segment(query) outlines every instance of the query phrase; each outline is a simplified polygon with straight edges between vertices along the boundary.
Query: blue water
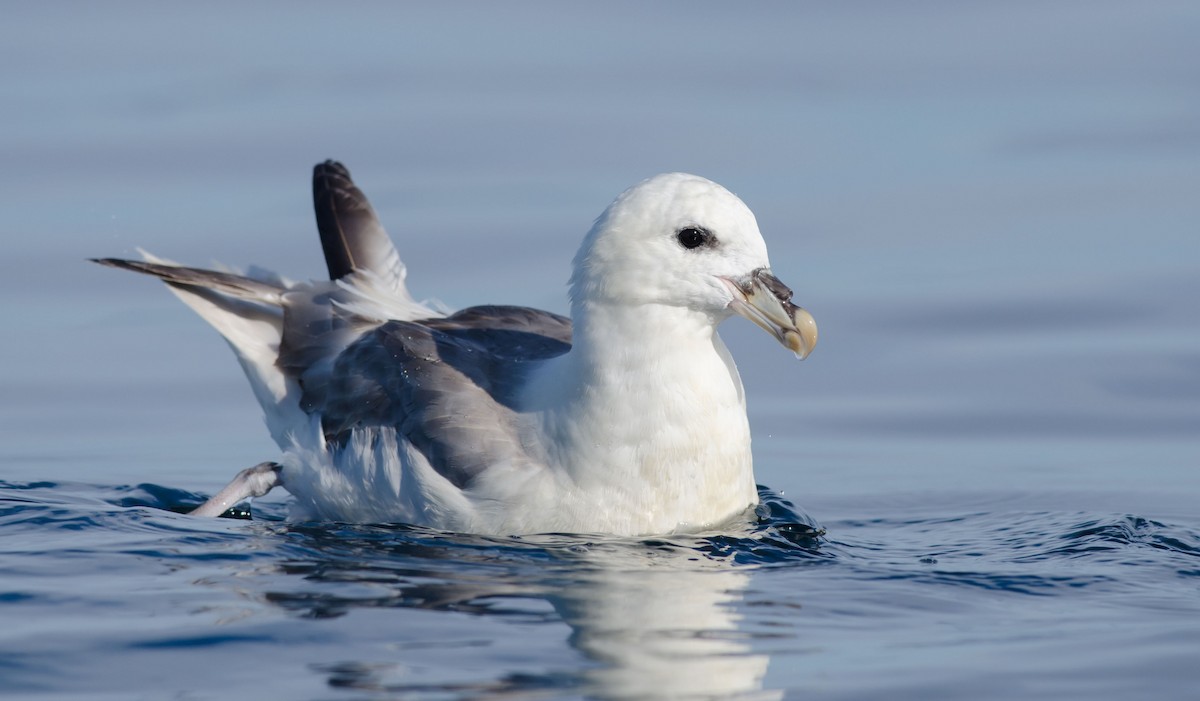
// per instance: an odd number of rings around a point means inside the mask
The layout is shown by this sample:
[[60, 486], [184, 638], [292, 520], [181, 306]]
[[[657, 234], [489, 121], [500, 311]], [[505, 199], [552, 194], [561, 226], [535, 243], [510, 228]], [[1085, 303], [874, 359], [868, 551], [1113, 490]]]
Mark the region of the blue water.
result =
[[[182, 699], [769, 698], [906, 699], [1195, 698], [1200, 673], [1200, 196], [1200, 11], [1193, 2], [913, 3], [691, 5], [301, 5], [30, 4], [8, 8], [0, 28], [0, 196], [6, 252], [0, 266], [0, 696], [25, 699]], [[746, 382], [764, 509], [731, 532], [630, 541], [598, 537], [474, 538], [405, 527], [286, 523], [286, 495], [255, 501], [253, 519], [197, 520], [181, 514], [245, 467], [276, 455], [240, 371], [222, 341], [156, 283], [84, 263], [84, 258], [149, 251], [189, 263], [261, 264], [297, 278], [323, 274], [307, 190], [311, 165], [330, 156], [346, 161], [399, 244], [414, 292], [454, 307], [497, 301], [564, 311], [569, 259], [592, 218], [623, 188], [660, 170], [690, 170], [728, 185], [756, 211], [777, 272], [819, 321], [822, 345], [802, 364], [738, 318], [722, 327]]]
[[195, 519], [170, 512], [199, 502], [197, 495], [148, 484], [134, 487], [45, 482], [1, 485], [6, 503], [0, 525], [4, 530], [5, 690], [24, 698], [221, 698], [232, 694], [292, 698], [778, 698], [783, 689], [832, 698], [1132, 698], [1156, 689], [1169, 698], [1186, 698], [1195, 681], [1194, 655], [1200, 640], [1200, 533], [1189, 527], [1126, 514], [1021, 510], [1012, 500], [889, 510], [876, 517], [830, 520], [824, 537], [784, 499], [766, 490], [758, 517], [731, 533], [632, 540], [560, 535], [520, 538], [463, 537], [411, 527], [287, 523], [270, 507], [252, 521]]

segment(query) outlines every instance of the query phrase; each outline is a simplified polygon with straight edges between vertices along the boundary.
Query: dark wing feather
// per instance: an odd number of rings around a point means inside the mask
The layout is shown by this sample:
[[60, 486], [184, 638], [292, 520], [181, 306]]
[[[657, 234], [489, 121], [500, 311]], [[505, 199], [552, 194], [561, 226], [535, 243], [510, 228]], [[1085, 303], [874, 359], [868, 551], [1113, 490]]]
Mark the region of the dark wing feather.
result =
[[187, 287], [210, 289], [244, 299], [272, 300], [276, 301], [283, 288], [260, 280], [237, 274], [168, 264], [113, 258], [89, 259], [104, 266], [133, 271], [158, 277], [167, 283]]
[[449, 317], [416, 321], [392, 321], [370, 330], [343, 351], [328, 370], [316, 368], [302, 377], [304, 410], [320, 413], [327, 441], [336, 446], [348, 440], [354, 431], [389, 426], [418, 449], [438, 472], [460, 488], [468, 485], [473, 477], [489, 465], [518, 455], [523, 447], [515, 442], [518, 392], [529, 371], [539, 361], [560, 355], [570, 349], [570, 319], [546, 312], [520, 307], [485, 306], [466, 309]]
[[281, 286], [238, 274], [144, 261], [110, 258], [90, 259], [105, 266], [156, 276], [170, 286], [184, 289], [239, 317], [250, 319], [268, 320], [272, 323], [278, 323], [282, 316], [282, 296], [286, 290]]
[[330, 279], [337, 280], [357, 270], [368, 270], [380, 276], [390, 287], [397, 288], [402, 285], [405, 272], [404, 267], [394, 246], [365, 195], [352, 181], [349, 171], [340, 162], [328, 160], [314, 167], [312, 184], [315, 216]]

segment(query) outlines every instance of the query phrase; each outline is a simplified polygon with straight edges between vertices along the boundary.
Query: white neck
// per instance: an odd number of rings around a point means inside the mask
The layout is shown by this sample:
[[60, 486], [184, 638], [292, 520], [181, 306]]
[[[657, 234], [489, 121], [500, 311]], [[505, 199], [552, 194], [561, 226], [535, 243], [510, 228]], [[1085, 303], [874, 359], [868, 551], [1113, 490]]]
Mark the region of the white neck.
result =
[[609, 509], [612, 521], [639, 525], [621, 530], [647, 532], [706, 526], [737, 514], [756, 499], [742, 384], [728, 352], [715, 331], [714, 321], [702, 313], [661, 305], [627, 306], [604, 303], [575, 305], [573, 350], [540, 368], [529, 396], [541, 399], [541, 406], [527, 406], [546, 437], [546, 462], [572, 483], [575, 492], [591, 495], [592, 508]]

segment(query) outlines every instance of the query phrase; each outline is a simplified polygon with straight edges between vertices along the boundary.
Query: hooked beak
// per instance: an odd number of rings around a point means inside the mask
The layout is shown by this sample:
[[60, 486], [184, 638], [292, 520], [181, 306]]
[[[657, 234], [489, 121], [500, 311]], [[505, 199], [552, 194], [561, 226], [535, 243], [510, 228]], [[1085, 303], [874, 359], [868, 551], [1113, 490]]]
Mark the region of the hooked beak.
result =
[[766, 268], [759, 268], [746, 277], [736, 278], [720, 277], [733, 294], [729, 307], [775, 336], [783, 345], [792, 350], [801, 361], [808, 356], [816, 345], [818, 334], [815, 321], [809, 312], [791, 303], [792, 291], [788, 288]]

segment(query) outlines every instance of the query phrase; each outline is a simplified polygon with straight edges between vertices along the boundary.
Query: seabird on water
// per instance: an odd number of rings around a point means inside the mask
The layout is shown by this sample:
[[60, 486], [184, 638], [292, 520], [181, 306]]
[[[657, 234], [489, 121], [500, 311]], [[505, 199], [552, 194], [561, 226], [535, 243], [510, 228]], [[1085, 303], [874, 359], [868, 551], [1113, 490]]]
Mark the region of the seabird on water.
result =
[[494, 534], [564, 532], [639, 535], [708, 529], [735, 518], [757, 502], [744, 393], [735, 363], [717, 333], [718, 324], [736, 312], [763, 328], [802, 359], [810, 353], [818, 336], [812, 315], [791, 303], [792, 292], [773, 274], [754, 215], [741, 200], [713, 181], [679, 172], [654, 176], [625, 191], [600, 215], [578, 249], [570, 282], [570, 318], [526, 307], [486, 305], [444, 315], [413, 299], [405, 286], [406, 268], [371, 206], [342, 164], [327, 160], [314, 168], [312, 193], [330, 281], [290, 282], [272, 274], [244, 275], [179, 266], [146, 254], [144, 261], [103, 258], [98, 263], [157, 276], [226, 338], [243, 366], [282, 456], [247, 469], [193, 513], [215, 517], [237, 502], [282, 486], [295, 497], [294, 519], [407, 523], [460, 532]]

